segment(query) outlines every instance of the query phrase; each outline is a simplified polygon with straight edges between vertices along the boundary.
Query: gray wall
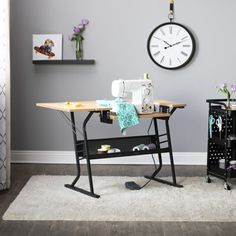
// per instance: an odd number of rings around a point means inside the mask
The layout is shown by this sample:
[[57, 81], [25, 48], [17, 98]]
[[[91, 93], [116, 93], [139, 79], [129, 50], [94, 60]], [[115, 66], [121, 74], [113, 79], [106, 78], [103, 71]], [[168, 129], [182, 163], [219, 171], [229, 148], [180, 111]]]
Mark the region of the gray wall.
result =
[[[58, 0], [11, 0], [11, 15], [12, 103], [12, 150], [72, 150], [72, 135], [66, 124], [56, 112], [49, 110], [37, 108], [34, 103], [41, 102], [54, 102], [70, 100], [80, 100], [111, 99], [111, 81], [118, 78], [136, 79], [145, 72], [149, 73], [151, 78], [154, 82], [156, 98], [188, 103], [186, 109], [177, 111], [171, 121], [171, 127], [174, 150], [182, 152], [206, 152], [207, 120], [207, 105], [204, 101], [208, 98], [224, 97], [217, 92], [216, 86], [222, 82], [235, 82], [236, 74], [235, 70], [236, 40], [235, 14], [236, 0], [175, 0], [176, 21], [185, 25], [193, 31], [197, 42], [197, 52], [191, 64], [185, 68], [175, 71], [164, 70], [155, 65], [148, 56], [146, 48], [146, 41], [151, 31], [158, 25], [167, 21], [168, 7], [168, 0], [72, 0], [68, 1]], [[32, 33], [64, 33], [64, 58], [74, 58], [74, 43], [67, 40], [67, 36], [71, 33], [73, 25], [78, 24], [83, 17], [89, 19], [90, 23], [85, 33], [84, 49], [86, 58], [92, 58], [96, 59], [96, 65], [87, 66], [71, 65], [32, 65]], [[94, 117], [89, 128], [90, 137], [111, 136], [120, 135], [117, 123], [113, 126], [97, 123], [98, 117]], [[146, 132], [148, 121], [142, 121], [141, 125], [128, 130], [129, 135]], [[80, 122], [84, 118], [85, 114], [77, 117]]]

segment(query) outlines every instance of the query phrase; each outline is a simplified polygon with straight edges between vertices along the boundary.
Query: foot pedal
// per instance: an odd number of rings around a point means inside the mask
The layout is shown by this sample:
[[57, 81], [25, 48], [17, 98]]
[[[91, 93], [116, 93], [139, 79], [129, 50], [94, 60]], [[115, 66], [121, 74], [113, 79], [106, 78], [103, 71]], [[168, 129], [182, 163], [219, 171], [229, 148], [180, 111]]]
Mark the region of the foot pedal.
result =
[[132, 190], [140, 190], [141, 188], [139, 185], [132, 181], [128, 182], [126, 182], [125, 185], [126, 188]]

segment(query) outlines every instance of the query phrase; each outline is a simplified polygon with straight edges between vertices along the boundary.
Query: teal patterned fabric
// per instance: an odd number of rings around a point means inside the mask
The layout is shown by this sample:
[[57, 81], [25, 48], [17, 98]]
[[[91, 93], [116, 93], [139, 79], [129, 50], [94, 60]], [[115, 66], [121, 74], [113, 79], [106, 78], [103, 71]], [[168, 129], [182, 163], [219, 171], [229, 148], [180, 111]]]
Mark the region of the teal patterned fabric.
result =
[[113, 107], [114, 103], [114, 100], [96, 100], [96, 105], [102, 107]]
[[107, 107], [111, 107], [116, 110], [117, 118], [118, 116], [118, 121], [120, 128], [121, 132], [125, 135], [125, 132], [127, 128], [139, 124], [139, 119], [134, 105], [130, 103], [124, 101], [120, 98], [118, 98], [114, 100], [96, 100], [96, 105], [98, 106]]
[[118, 121], [122, 134], [125, 134], [126, 129], [129, 127], [134, 126], [138, 124], [139, 124], [139, 119], [137, 113], [133, 104], [125, 102], [117, 102], [117, 115]]

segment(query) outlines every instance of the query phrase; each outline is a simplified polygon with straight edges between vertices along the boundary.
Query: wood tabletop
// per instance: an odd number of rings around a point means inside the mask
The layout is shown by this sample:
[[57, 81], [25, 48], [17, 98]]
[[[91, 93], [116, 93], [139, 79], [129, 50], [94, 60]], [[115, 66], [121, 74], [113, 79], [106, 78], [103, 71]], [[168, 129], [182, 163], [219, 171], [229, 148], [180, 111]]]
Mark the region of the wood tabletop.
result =
[[163, 100], [154, 100], [154, 104], [157, 105], [164, 106], [172, 108], [185, 108], [186, 104], [182, 103], [175, 102]]
[[[96, 105], [96, 101], [80, 101], [78, 102], [70, 102], [48, 103], [37, 103], [36, 106], [39, 107], [51, 109], [59, 111], [68, 112], [73, 112], [98, 111], [102, 111], [106, 110], [108, 111], [113, 109], [110, 107], [100, 107]], [[162, 100], [155, 100], [154, 103], [156, 105], [164, 106], [172, 108], [183, 108], [187, 105], [186, 104]]]
[[67, 102], [53, 103], [37, 103], [36, 106], [44, 108], [52, 109], [54, 110], [68, 112], [76, 112], [93, 111], [97, 111], [110, 110], [113, 108], [105, 107], [99, 107], [96, 105], [96, 101], [79, 101], [78, 103], [81, 105], [77, 105], [77, 102], [70, 102], [70, 104], [65, 103]]

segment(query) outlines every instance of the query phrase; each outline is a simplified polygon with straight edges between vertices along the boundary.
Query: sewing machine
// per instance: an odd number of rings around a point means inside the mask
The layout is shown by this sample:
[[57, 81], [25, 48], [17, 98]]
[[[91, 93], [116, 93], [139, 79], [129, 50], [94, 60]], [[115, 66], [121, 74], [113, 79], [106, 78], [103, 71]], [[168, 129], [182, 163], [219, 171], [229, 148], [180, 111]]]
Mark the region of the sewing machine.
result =
[[154, 111], [153, 90], [153, 85], [151, 80], [150, 79], [130, 80], [126, 80], [121, 79], [117, 80], [112, 81], [112, 94], [114, 97], [121, 98], [126, 98], [131, 92], [132, 96], [132, 101], [131, 103], [136, 106], [137, 113], [142, 114], [153, 113]]

